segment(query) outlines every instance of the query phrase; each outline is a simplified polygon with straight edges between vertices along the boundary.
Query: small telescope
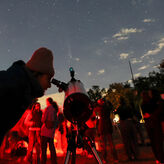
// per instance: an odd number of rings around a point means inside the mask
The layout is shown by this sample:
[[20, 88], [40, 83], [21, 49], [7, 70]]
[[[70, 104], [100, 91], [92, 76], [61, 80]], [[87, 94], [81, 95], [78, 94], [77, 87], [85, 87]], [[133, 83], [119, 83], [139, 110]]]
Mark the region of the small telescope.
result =
[[88, 96], [86, 91], [85, 91], [83, 83], [79, 80], [76, 80], [74, 77], [75, 72], [73, 68], [71, 67], [69, 68], [71, 79], [71, 80], [67, 83], [62, 82], [55, 79], [52, 79], [51, 83], [52, 83], [58, 87], [60, 92], [61, 90], [65, 92], [65, 96], [63, 110], [64, 115], [68, 121], [69, 121], [75, 124], [80, 124], [84, 123], [89, 119], [92, 114], [93, 110], [91, 103], [91, 101]]
[[86, 130], [87, 126], [85, 123], [91, 116], [93, 111], [93, 108], [91, 104], [91, 101], [88, 96], [86, 91], [85, 91], [83, 83], [79, 80], [76, 80], [74, 77], [75, 72], [73, 68], [71, 66], [69, 70], [70, 72], [71, 80], [67, 83], [61, 82], [55, 79], [52, 80], [52, 83], [56, 85], [59, 89], [59, 91], [61, 90], [65, 92], [65, 96], [64, 103], [63, 111], [65, 118], [69, 121], [74, 124], [76, 124], [77, 129], [72, 129], [71, 135], [69, 140], [68, 141], [67, 152], [65, 160], [65, 164], [68, 164], [70, 161], [70, 155], [72, 155], [72, 164], [75, 164], [76, 154], [76, 148], [80, 146], [84, 148], [84, 143], [86, 148], [87, 146], [92, 152], [95, 158], [99, 164], [103, 164], [96, 150], [95, 144], [94, 143], [91, 138], [87, 136], [83, 136], [84, 134], [84, 130]]

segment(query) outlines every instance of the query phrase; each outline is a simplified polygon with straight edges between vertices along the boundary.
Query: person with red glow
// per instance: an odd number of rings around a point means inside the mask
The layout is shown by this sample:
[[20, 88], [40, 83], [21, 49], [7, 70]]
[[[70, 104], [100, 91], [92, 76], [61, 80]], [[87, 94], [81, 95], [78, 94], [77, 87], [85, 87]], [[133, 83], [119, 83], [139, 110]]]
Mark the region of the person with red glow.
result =
[[116, 163], [118, 163], [118, 158], [114, 143], [113, 144], [113, 139], [112, 135], [113, 131], [112, 123], [110, 117], [110, 113], [112, 109], [113, 106], [112, 105], [109, 101], [108, 103], [103, 97], [103, 99], [99, 99], [97, 102], [99, 109], [100, 107], [99, 112], [100, 118], [98, 126], [98, 131], [100, 135], [100, 137], [102, 141], [103, 153], [102, 151], [103, 157], [103, 162], [106, 163], [108, 162], [107, 157], [107, 143], [109, 142], [111, 153], [113, 157], [113, 161]]
[[36, 147], [37, 161], [38, 164], [40, 163], [40, 148], [41, 144], [40, 139], [40, 133], [42, 122], [41, 123], [42, 113], [40, 103], [36, 102], [38, 103], [35, 103], [32, 107], [31, 111], [30, 112], [27, 116], [25, 120], [25, 124], [29, 127], [28, 142], [28, 149], [27, 154], [24, 160], [27, 161], [32, 162], [32, 155], [34, 146]]
[[[24, 112], [27, 108], [32, 102], [35, 98], [43, 96], [45, 91], [49, 88], [51, 87], [51, 79], [54, 75], [53, 59], [53, 55], [52, 51], [44, 47], [41, 47], [34, 52], [30, 60], [26, 63], [25, 62], [20, 60], [13, 63], [11, 67], [10, 67], [6, 70], [0, 71], [0, 105], [1, 103], [0, 128], [1, 133], [0, 138], [0, 145], [2, 141], [4, 136], [16, 123], [21, 117]], [[7, 102], [10, 101], [9, 103]]]
[[47, 156], [46, 151], [47, 153], [47, 144], [49, 144], [49, 146], [51, 157], [51, 162], [52, 164], [56, 164], [57, 163], [56, 150], [54, 144], [54, 139], [55, 131], [57, 127], [57, 120], [58, 106], [56, 102], [50, 97], [46, 99], [46, 101], [47, 107], [44, 109], [42, 117], [42, 122], [43, 124], [41, 128], [41, 151], [42, 149], [41, 162], [42, 164], [46, 164]]
[[156, 163], [164, 163], [164, 156], [163, 139], [162, 122], [164, 117], [163, 116], [164, 103], [159, 94], [158, 91], [151, 89], [147, 90], [142, 91], [141, 95], [142, 99], [141, 107], [143, 114], [144, 119], [145, 121], [145, 125], [151, 144], [152, 150], [154, 154], [156, 159]]

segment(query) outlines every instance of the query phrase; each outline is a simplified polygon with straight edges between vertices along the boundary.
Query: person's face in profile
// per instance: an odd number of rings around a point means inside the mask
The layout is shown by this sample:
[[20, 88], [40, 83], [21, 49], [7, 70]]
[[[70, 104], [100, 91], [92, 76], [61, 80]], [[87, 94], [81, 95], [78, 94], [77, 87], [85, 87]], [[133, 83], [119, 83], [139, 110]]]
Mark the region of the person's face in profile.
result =
[[39, 76], [38, 79], [41, 86], [44, 91], [44, 92], [49, 88], [51, 87], [51, 78], [53, 78], [49, 75], [47, 74], [43, 74]]

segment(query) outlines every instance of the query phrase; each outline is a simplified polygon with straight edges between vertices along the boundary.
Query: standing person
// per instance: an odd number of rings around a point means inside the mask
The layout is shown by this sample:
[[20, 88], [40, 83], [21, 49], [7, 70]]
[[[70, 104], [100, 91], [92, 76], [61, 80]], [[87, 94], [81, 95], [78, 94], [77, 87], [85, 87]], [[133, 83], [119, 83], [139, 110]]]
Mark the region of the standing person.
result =
[[140, 140], [140, 143], [139, 141], [138, 139], [138, 143], [141, 147], [142, 146], [146, 145], [145, 139], [144, 132], [143, 124], [140, 123], [140, 120], [144, 120], [143, 119], [141, 108], [140, 106], [141, 104], [141, 98], [136, 90], [134, 90], [133, 95], [131, 101], [131, 105], [133, 109], [134, 113], [134, 117], [132, 118], [134, 118], [134, 122], [136, 126], [137, 133]]
[[138, 150], [137, 137], [137, 133], [135, 127], [135, 125], [133, 119], [133, 114], [131, 106], [127, 104], [126, 100], [122, 97], [120, 99], [120, 104], [119, 108], [115, 111], [115, 114], [118, 114], [120, 118], [120, 128], [121, 134], [123, 141], [126, 152], [129, 159], [129, 160], [133, 160], [137, 159], [138, 155]]
[[[0, 137], [0, 145], [2, 141], [4, 136], [16, 123], [21, 117], [27, 107], [31, 104], [33, 99], [43, 96], [46, 89], [51, 87], [51, 82], [50, 84], [51, 79], [54, 75], [53, 60], [53, 56], [52, 52], [48, 49], [43, 47], [41, 47], [34, 52], [30, 60], [26, 63], [25, 62], [20, 60], [13, 63], [11, 67], [6, 70], [0, 71], [0, 102], [1, 106], [0, 125], [1, 134]], [[10, 103], [6, 102], [10, 99]]]
[[66, 123], [65, 118], [63, 113], [59, 111], [58, 114], [58, 124], [59, 138], [58, 144], [63, 154], [65, 151], [66, 144], [65, 146], [65, 143], [67, 143], [63, 141], [66, 141], [65, 134], [64, 135], [65, 131], [66, 126], [65, 128], [66, 124], [65, 126]]
[[142, 103], [141, 106], [145, 122], [145, 126], [150, 140], [152, 149], [156, 159], [156, 163], [164, 163], [164, 156], [163, 141], [162, 124], [162, 112], [164, 108], [164, 106], [159, 94], [158, 95], [157, 91], [151, 90], [147, 91], [143, 91], [141, 94], [142, 99]]
[[55, 130], [57, 126], [57, 117], [58, 107], [57, 103], [53, 101], [53, 99], [49, 97], [46, 100], [47, 107], [45, 109], [43, 113], [42, 120], [43, 124], [41, 128], [41, 147], [42, 151], [41, 160], [42, 164], [46, 164], [47, 156], [46, 151], [47, 153], [47, 144], [49, 144], [49, 147], [51, 155], [51, 163], [53, 164], [57, 164], [56, 150], [54, 144], [54, 140]]
[[42, 122], [41, 124], [42, 113], [40, 103], [35, 103], [32, 108], [31, 111], [25, 120], [25, 124], [29, 127], [28, 144], [28, 149], [27, 154], [25, 158], [25, 162], [26, 161], [32, 162], [32, 157], [34, 145], [35, 145], [36, 149], [37, 160], [37, 164], [41, 163], [40, 162], [40, 149], [41, 145], [40, 138], [40, 133]]
[[118, 163], [118, 158], [114, 143], [113, 142], [112, 134], [113, 132], [113, 128], [112, 123], [110, 117], [110, 113], [112, 109], [112, 105], [109, 101], [108, 103], [105, 99], [102, 99], [98, 100], [99, 111], [100, 113], [100, 118], [98, 128], [99, 134], [100, 132], [100, 137], [102, 141], [103, 151], [103, 160], [105, 164], [107, 161], [107, 144], [109, 141], [109, 145], [113, 159], [115, 163]]

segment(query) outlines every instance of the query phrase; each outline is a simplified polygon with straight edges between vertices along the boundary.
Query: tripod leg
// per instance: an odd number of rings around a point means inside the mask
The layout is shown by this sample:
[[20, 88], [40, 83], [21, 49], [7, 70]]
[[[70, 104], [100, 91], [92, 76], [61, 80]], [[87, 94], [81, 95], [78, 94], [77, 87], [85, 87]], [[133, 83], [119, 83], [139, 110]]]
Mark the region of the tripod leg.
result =
[[71, 164], [75, 164], [76, 160], [76, 147], [73, 151], [72, 149], [72, 159]]
[[103, 164], [100, 157], [97, 152], [95, 147], [91, 147], [92, 152], [94, 156], [99, 164]]
[[74, 150], [67, 150], [67, 153], [65, 159], [65, 163], [63, 164], [68, 164], [70, 160], [71, 152], [72, 154], [72, 159], [71, 164], [75, 164], [76, 160], [76, 149]]
[[86, 141], [85, 142], [92, 152], [94, 156], [98, 163], [99, 164], [103, 164], [102, 160], [101, 159], [96, 150], [94, 142], [88, 137], [85, 138]]
[[76, 149], [75, 136], [75, 132], [71, 133], [74, 134], [69, 138], [68, 143], [67, 152], [65, 160], [65, 164], [68, 164], [70, 160], [70, 156], [72, 152], [72, 159], [71, 164], [75, 164], [76, 156]]
[[70, 157], [71, 153], [72, 152], [68, 150], [66, 155], [64, 164], [68, 164]]

